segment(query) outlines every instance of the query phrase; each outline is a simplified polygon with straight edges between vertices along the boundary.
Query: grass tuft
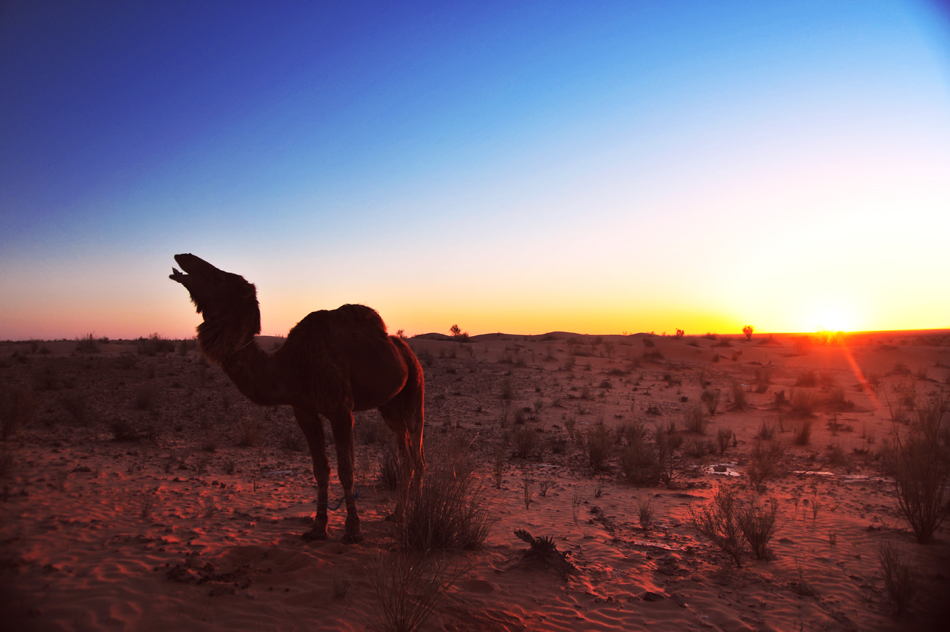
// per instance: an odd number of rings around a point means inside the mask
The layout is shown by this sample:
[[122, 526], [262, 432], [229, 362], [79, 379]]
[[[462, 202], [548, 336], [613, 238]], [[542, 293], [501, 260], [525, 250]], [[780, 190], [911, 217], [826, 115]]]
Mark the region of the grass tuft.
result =
[[778, 472], [781, 459], [785, 451], [785, 445], [779, 441], [767, 441], [759, 440], [755, 445], [750, 455], [750, 459], [746, 469], [748, 477], [753, 486], [757, 487], [766, 479], [775, 476]]
[[879, 545], [879, 561], [884, 578], [886, 590], [897, 611], [898, 617], [908, 612], [920, 588], [920, 584], [915, 572], [904, 556], [903, 552], [894, 544], [889, 542]]
[[715, 415], [720, 401], [721, 393], [721, 389], [704, 389], [701, 395], [701, 400], [706, 406], [708, 411], [711, 416]]
[[686, 411], [684, 415], [684, 424], [686, 431], [703, 435], [706, 429], [707, 421], [700, 406], [690, 406]]
[[610, 457], [613, 450], [614, 439], [611, 433], [601, 421], [588, 429], [586, 436], [585, 446], [590, 467], [596, 472], [604, 469], [606, 462]]
[[376, 570], [368, 572], [371, 588], [374, 595], [372, 610], [378, 619], [371, 622], [369, 627], [384, 632], [415, 632], [423, 629], [436, 613], [451, 587], [465, 570], [464, 566], [433, 554], [396, 553], [379, 557]]
[[467, 443], [448, 439], [427, 448], [429, 465], [427, 469], [425, 482], [421, 489], [410, 493], [399, 535], [403, 548], [407, 551], [419, 554], [443, 550], [473, 550], [481, 547], [492, 526], [492, 513], [486, 490], [474, 475], [474, 466]]

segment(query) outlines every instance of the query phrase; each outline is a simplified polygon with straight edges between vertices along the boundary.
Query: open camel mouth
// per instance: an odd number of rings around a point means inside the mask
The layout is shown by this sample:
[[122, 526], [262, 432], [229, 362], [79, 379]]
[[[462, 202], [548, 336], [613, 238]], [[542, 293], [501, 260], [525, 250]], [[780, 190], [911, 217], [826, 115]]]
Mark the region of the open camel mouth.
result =
[[219, 271], [215, 267], [196, 256], [188, 253], [174, 255], [174, 257], [181, 269], [173, 267], [169, 278], [177, 282], [182, 283], [191, 275], [210, 274]]

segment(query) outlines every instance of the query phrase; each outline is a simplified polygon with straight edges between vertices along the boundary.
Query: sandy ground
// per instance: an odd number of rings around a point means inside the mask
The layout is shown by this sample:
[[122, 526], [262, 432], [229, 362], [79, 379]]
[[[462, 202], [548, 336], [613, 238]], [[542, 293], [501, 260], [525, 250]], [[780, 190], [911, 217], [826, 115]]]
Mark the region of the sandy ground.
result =
[[[893, 429], [887, 402], [895, 403], [898, 389], [914, 388], [918, 397], [947, 393], [950, 380], [950, 335], [891, 332], [850, 336], [837, 345], [793, 336], [716, 337], [482, 335], [465, 344], [429, 337], [410, 340], [427, 373], [427, 444], [465, 436], [491, 500], [492, 528], [483, 548], [449, 556], [463, 571], [425, 630], [846, 630], [939, 629], [950, 592], [950, 538], [945, 524], [929, 546], [917, 545], [899, 509], [892, 481], [883, 476], [877, 452]], [[377, 412], [361, 413], [357, 418], [359, 502], [366, 542], [342, 545], [343, 510], [331, 511], [331, 540], [305, 543], [300, 536], [314, 511], [315, 488], [305, 445], [288, 408], [261, 410], [246, 401], [217, 367], [208, 366], [197, 352], [138, 355], [135, 343], [100, 343], [98, 353], [76, 353], [74, 341], [42, 343], [0, 343], [0, 387], [29, 387], [38, 405], [33, 420], [3, 443], [0, 515], [0, 628], [22, 630], [364, 630], [380, 623], [371, 580], [396, 545], [389, 515], [395, 500], [376, 479], [382, 439]], [[592, 471], [582, 445], [568, 435], [582, 436], [600, 420], [610, 427], [638, 419], [649, 428], [674, 422], [682, 428], [686, 410], [700, 402], [701, 379], [723, 395], [704, 435], [685, 433], [672, 486], [638, 488], [622, 481], [616, 456], [599, 472]], [[689, 510], [707, 503], [721, 483], [737, 490], [742, 498], [777, 499], [780, 522], [769, 561], [748, 558], [741, 569], [689, 525]], [[884, 587], [877, 549], [885, 541], [900, 545], [924, 587], [910, 614], [897, 619]], [[775, 403], [777, 392], [795, 389], [824, 398], [839, 388], [852, 403], [836, 411], [818, 406], [807, 446], [791, 441], [798, 420]], [[745, 476], [750, 453], [764, 424], [786, 445], [779, 472], [756, 491]], [[551, 538], [577, 569], [568, 575], [524, 561], [527, 544], [514, 535], [516, 529]], [[507, 434], [525, 427], [537, 431], [537, 447], [525, 458], [516, 457]], [[724, 427], [737, 437], [722, 454], [700, 454]], [[641, 527], [635, 506], [650, 499], [656, 512], [652, 528]], [[740, 383], [749, 403], [747, 410], [732, 410], [732, 382]], [[756, 369], [771, 373], [763, 392], [756, 392]], [[814, 386], [795, 386], [810, 370], [820, 379]], [[509, 409], [500, 394], [507, 379], [514, 397]], [[262, 337], [258, 343], [267, 350], [281, 341]], [[341, 496], [334, 472], [330, 499]], [[872, 383], [864, 387], [856, 369]]]

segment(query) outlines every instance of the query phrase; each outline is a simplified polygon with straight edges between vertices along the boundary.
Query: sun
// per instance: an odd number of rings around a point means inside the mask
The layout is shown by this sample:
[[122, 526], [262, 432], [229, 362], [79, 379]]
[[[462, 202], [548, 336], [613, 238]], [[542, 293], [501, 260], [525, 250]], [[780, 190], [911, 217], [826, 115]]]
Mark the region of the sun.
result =
[[841, 332], [853, 331], [854, 325], [854, 321], [851, 312], [843, 305], [832, 303], [826, 303], [815, 307], [812, 311], [809, 318], [809, 325], [807, 330], [812, 331], [820, 331]]

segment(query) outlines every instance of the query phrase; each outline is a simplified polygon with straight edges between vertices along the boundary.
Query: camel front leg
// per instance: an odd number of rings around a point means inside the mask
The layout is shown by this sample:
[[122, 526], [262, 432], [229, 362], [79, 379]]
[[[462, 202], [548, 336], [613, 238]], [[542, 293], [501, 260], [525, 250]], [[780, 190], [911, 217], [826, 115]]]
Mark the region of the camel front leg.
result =
[[330, 469], [326, 453], [323, 426], [323, 422], [317, 414], [294, 407], [294, 413], [297, 421], [307, 441], [311, 454], [313, 465], [313, 471], [318, 487], [316, 516], [312, 529], [302, 535], [305, 540], [327, 540], [328, 506], [328, 489]]
[[345, 533], [342, 539], [344, 543], [357, 543], [363, 540], [354, 494], [354, 464], [355, 458], [353, 425], [354, 421], [352, 411], [345, 410], [328, 417], [331, 423], [337, 455], [337, 464], [338, 476], [342, 485], [347, 512], [347, 517], [345, 523]]

